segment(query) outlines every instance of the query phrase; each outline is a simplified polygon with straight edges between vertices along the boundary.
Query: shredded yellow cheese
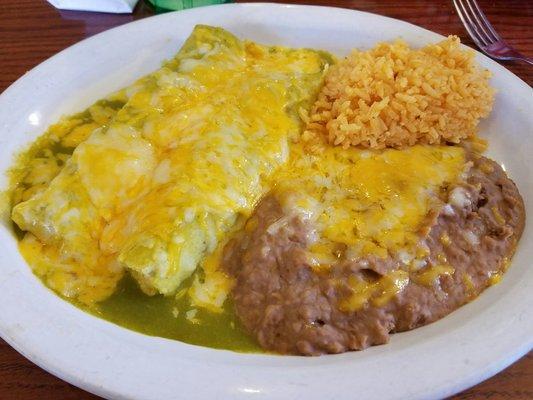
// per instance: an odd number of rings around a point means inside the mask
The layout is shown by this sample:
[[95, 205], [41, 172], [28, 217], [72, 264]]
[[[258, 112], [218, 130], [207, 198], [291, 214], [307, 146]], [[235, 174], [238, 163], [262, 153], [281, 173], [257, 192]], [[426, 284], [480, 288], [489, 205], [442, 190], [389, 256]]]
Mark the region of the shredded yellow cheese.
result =
[[383, 257], [407, 250], [414, 253], [418, 250], [414, 247], [420, 238], [419, 232], [429, 212], [439, 201], [439, 190], [458, 179], [464, 167], [464, 150], [458, 147], [444, 146], [416, 146], [402, 150], [371, 151], [354, 149], [326, 148], [320, 154], [308, 154], [296, 144], [293, 148], [290, 165], [283, 169], [275, 176], [276, 190], [281, 201], [286, 207], [315, 221], [319, 228], [317, 235], [319, 241], [312, 246], [311, 251], [315, 253], [319, 262], [333, 259], [340, 244], [347, 246], [346, 254], [354, 258], [371, 254]]
[[408, 285], [409, 281], [409, 273], [402, 270], [394, 270], [383, 276], [374, 282], [367, 282], [366, 280], [350, 277], [348, 282], [353, 293], [347, 298], [342, 300], [339, 305], [340, 309], [344, 311], [355, 311], [359, 310], [369, 303], [377, 307], [382, 307], [390, 301]]
[[450, 276], [454, 274], [456, 270], [452, 267], [447, 265], [436, 265], [425, 269], [414, 277], [414, 281], [425, 286], [439, 286], [439, 281], [442, 276]]

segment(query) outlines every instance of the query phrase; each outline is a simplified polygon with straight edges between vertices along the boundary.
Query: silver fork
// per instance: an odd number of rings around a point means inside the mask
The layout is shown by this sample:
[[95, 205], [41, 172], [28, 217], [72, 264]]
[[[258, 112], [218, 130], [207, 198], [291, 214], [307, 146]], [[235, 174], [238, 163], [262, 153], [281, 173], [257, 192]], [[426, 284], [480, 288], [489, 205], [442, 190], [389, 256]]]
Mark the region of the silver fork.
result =
[[533, 59], [527, 57], [518, 52], [508, 45], [495, 30], [490, 23], [484, 13], [483, 13], [475, 0], [453, 0], [457, 12], [463, 24], [476, 45], [488, 56], [498, 60], [518, 60], [526, 62], [533, 65]]

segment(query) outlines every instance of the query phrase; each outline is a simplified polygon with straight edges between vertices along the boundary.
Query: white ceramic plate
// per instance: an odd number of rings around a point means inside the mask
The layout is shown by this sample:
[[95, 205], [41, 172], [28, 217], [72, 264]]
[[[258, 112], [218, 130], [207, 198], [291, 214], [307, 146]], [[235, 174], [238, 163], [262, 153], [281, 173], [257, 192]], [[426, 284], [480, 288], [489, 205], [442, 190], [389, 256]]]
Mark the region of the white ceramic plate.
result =
[[[345, 398], [388, 399], [440, 398], [464, 389], [496, 373], [532, 348], [533, 338], [533, 270], [532, 222], [528, 222], [512, 266], [500, 284], [490, 288], [476, 300], [436, 323], [410, 332], [394, 335], [390, 344], [358, 352], [312, 358], [243, 354], [200, 347], [132, 332], [84, 313], [53, 294], [36, 279], [18, 252], [16, 243], [5, 222], [0, 228], [0, 335], [30, 360], [64, 380], [101, 396], [120, 399], [225, 398], [341, 399]], [[242, 37], [265, 43], [323, 48], [343, 56], [352, 47], [371, 47], [378, 41], [396, 39], [399, 35], [415, 46], [442, 39], [439, 35], [403, 22], [371, 14], [332, 8], [262, 4], [217, 6], [161, 15], [125, 25], [90, 38], [58, 54], [26, 74], [0, 96], [0, 173], [10, 165], [13, 155], [62, 115], [81, 110], [96, 100], [158, 67], [162, 60], [174, 54], [197, 22], [221, 26]], [[528, 215], [533, 216], [533, 165], [529, 159], [533, 152], [533, 94], [530, 87], [498, 64], [479, 54], [479, 61], [494, 72], [493, 84], [499, 91], [492, 116], [482, 124], [482, 135], [490, 140], [489, 155], [501, 163], [518, 185], [525, 200]]]

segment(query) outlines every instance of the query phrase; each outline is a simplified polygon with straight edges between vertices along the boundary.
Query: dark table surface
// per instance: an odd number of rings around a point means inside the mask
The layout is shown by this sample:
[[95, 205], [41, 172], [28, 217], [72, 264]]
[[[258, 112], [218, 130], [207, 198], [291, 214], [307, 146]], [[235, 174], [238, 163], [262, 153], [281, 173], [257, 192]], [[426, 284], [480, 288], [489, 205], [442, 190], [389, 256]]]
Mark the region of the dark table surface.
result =
[[[0, 0], [0, 93], [27, 71], [59, 51], [87, 37], [119, 25], [155, 14], [153, 10], [141, 1], [132, 15], [120, 15], [63, 11], [56, 10], [44, 0]], [[38, 400], [97, 399], [97, 397], [64, 382], [31, 363], [0, 339], [0, 399]], [[421, 0], [381, 0], [372, 1], [360, 0], [330, 1], [283, 1], [293, 3], [330, 5], [366, 11], [404, 20], [442, 34], [457, 34], [467, 45], [473, 45], [461, 24], [450, 0], [425, 1]], [[500, 34], [512, 45], [529, 56], [533, 57], [533, 0], [504, 0], [488, 1], [478, 0], [480, 5]], [[533, 353], [529, 353], [519, 361], [490, 379], [454, 397], [454, 399], [533, 399]], [[533, 85], [533, 67], [515, 62], [502, 64], [528, 84]]]

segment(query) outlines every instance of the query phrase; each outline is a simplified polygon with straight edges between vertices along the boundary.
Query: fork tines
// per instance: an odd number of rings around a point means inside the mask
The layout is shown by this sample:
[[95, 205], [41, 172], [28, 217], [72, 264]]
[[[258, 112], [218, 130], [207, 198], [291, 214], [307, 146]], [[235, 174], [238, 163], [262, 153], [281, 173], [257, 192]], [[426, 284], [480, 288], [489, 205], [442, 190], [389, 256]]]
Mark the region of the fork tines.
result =
[[453, 0], [458, 14], [469, 34], [479, 47], [484, 48], [496, 42], [502, 42], [501, 38], [492, 26], [485, 15], [480, 8], [475, 0]]

